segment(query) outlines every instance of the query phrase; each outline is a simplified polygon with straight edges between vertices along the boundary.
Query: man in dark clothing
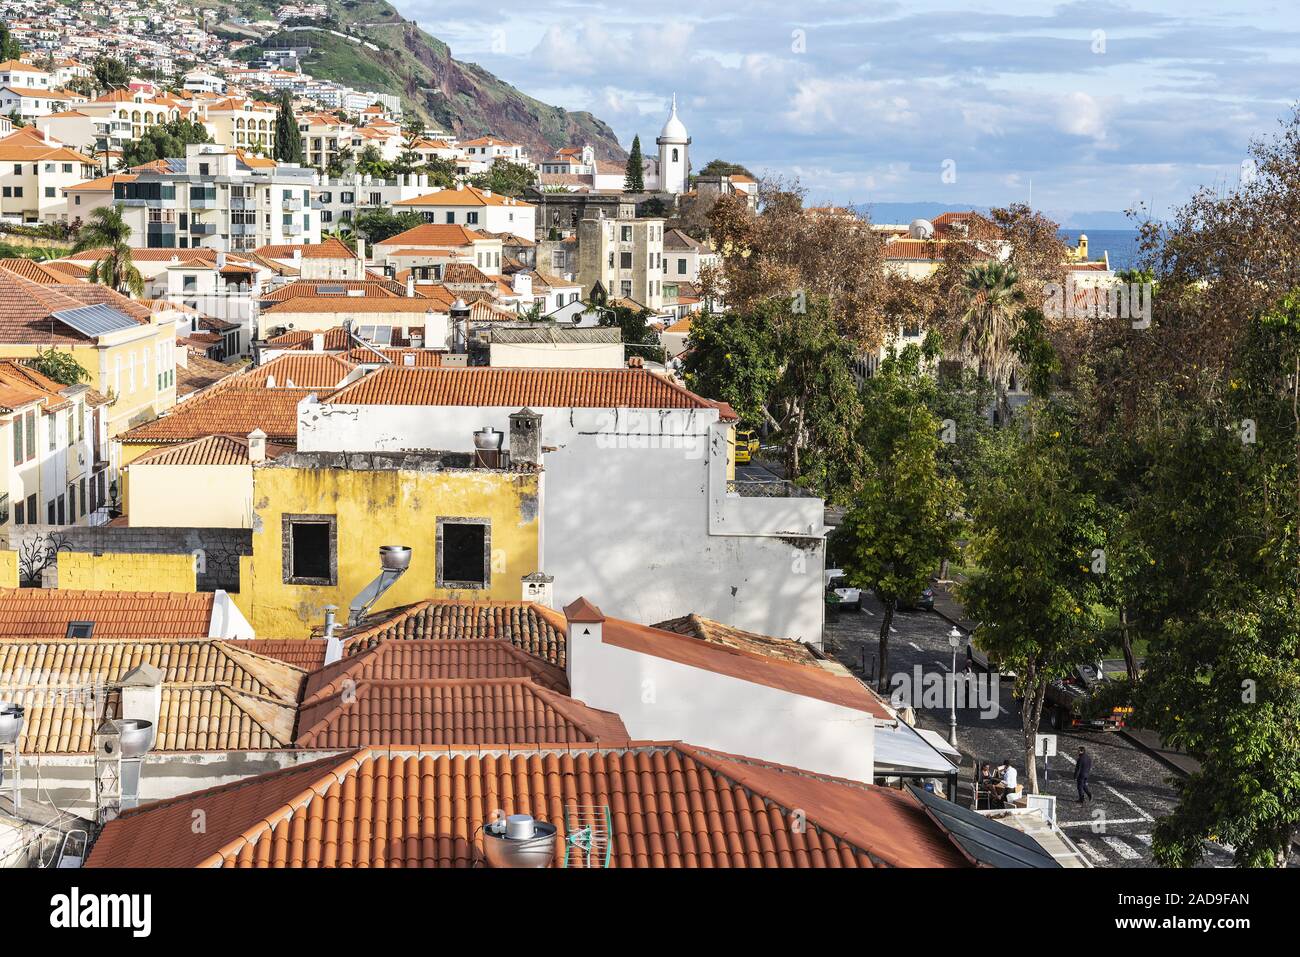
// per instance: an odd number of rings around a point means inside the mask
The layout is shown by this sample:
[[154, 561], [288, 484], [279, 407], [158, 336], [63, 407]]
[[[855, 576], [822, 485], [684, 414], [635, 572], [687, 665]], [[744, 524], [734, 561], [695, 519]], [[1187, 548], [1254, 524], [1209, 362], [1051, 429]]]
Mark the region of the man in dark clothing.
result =
[[1092, 800], [1092, 795], [1089, 786], [1089, 776], [1092, 769], [1092, 757], [1086, 753], [1085, 747], [1079, 747], [1074, 773], [1078, 794], [1078, 803]]

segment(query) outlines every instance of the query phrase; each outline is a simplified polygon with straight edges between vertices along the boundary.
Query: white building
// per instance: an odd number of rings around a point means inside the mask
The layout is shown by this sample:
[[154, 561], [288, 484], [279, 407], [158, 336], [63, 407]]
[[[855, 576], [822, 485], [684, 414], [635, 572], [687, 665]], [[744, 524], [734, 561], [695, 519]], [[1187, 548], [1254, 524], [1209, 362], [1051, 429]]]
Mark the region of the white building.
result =
[[751, 496], [730, 480], [733, 412], [642, 369], [527, 370], [482, 368], [383, 368], [320, 402], [310, 397], [299, 408], [298, 447], [300, 451], [395, 451], [413, 448], [473, 452], [474, 432], [488, 425], [509, 436], [512, 459], [526, 460], [524, 421], [531, 418], [534, 448], [547, 448], [543, 464], [541, 571], [553, 577], [556, 600], [571, 601], [583, 593], [599, 594], [608, 612], [634, 621], [653, 622], [692, 612], [747, 630], [820, 644], [823, 631], [824, 502], [784, 485], [784, 495]]
[[320, 240], [320, 217], [311, 200], [317, 174], [310, 169], [261, 161], [252, 167], [233, 149], [213, 144], [188, 145], [185, 159], [165, 171], [143, 170], [132, 181], [115, 183], [115, 199], [124, 205], [124, 216], [133, 229], [132, 244], [154, 248], [208, 248], [232, 251], [249, 251], [267, 244], [317, 244]]
[[428, 222], [452, 225], [463, 225], [472, 229], [493, 233], [510, 233], [531, 239], [535, 232], [535, 206], [522, 200], [467, 185], [459, 189], [446, 189], [394, 203], [398, 210], [408, 210], [421, 213]]
[[672, 99], [670, 115], [656, 140], [658, 151], [657, 157], [646, 161], [644, 180], [645, 188], [649, 191], [665, 192], [680, 195], [688, 190], [691, 166], [689, 157], [690, 135], [677, 114], [677, 103], [675, 93]]

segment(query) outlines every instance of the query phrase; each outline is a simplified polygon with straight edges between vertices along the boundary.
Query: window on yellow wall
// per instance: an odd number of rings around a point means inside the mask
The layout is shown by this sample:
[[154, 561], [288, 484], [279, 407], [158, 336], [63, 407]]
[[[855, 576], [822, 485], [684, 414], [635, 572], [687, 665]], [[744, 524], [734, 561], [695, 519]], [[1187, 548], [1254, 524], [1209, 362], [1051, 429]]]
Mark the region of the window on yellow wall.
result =
[[320, 514], [287, 514], [282, 517], [282, 578], [285, 584], [337, 585], [337, 536], [335, 516]]
[[485, 589], [489, 587], [491, 570], [490, 521], [486, 519], [441, 517], [437, 521], [437, 560], [436, 587], [452, 589]]

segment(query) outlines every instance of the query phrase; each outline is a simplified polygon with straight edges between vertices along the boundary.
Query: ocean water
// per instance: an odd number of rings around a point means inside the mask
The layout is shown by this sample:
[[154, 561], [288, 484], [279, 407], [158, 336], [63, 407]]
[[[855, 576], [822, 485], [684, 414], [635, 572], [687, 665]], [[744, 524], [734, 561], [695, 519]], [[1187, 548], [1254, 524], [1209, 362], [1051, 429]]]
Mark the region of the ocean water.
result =
[[1088, 235], [1089, 245], [1089, 258], [1093, 260], [1100, 259], [1103, 251], [1108, 252], [1111, 266], [1116, 271], [1134, 266], [1140, 252], [1137, 246], [1137, 229], [1085, 229], [1061, 229], [1059, 234], [1063, 240], [1072, 246], [1076, 244], [1078, 236], [1082, 233]]

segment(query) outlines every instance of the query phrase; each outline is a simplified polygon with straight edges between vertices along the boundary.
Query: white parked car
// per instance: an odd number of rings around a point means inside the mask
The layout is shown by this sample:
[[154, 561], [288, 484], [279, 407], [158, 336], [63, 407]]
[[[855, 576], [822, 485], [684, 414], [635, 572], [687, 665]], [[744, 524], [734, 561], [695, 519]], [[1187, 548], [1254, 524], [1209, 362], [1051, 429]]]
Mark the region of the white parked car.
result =
[[861, 611], [861, 590], [849, 584], [842, 569], [826, 569], [825, 574], [827, 599], [833, 596], [839, 610], [851, 609], [857, 611]]

